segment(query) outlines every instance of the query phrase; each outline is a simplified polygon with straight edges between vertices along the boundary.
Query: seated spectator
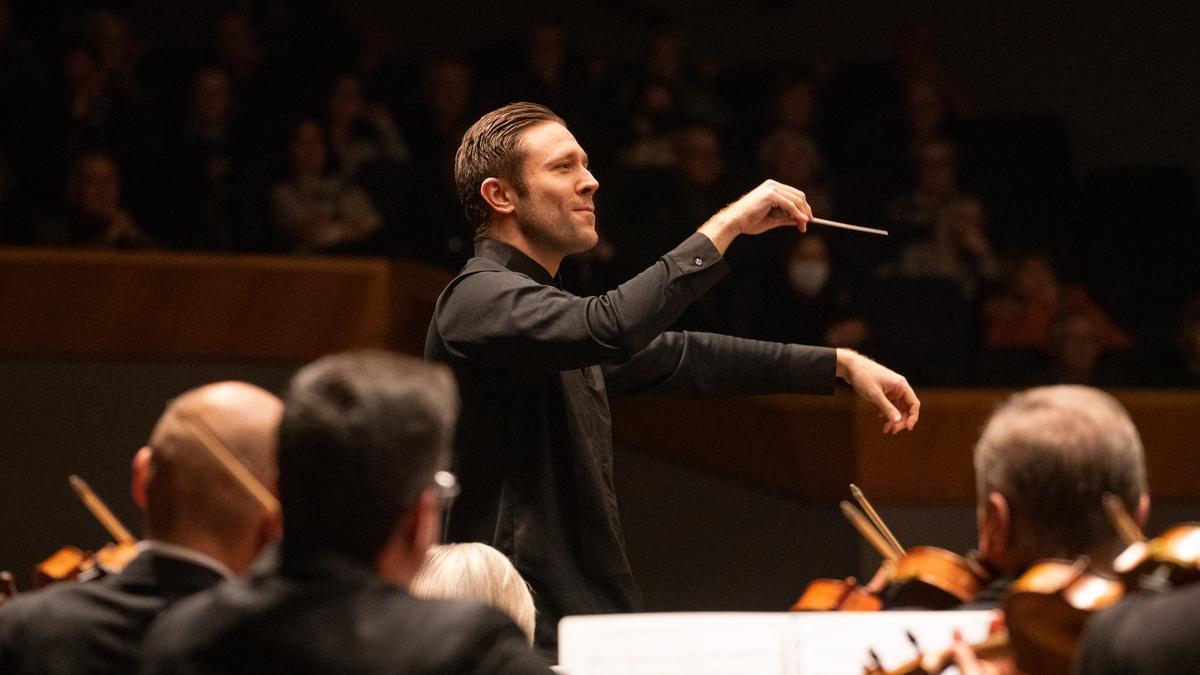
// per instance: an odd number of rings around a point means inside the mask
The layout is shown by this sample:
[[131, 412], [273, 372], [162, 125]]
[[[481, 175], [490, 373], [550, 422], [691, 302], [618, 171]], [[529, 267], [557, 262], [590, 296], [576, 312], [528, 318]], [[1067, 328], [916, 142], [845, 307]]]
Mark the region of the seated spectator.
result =
[[672, 168], [676, 161], [672, 134], [680, 127], [682, 118], [676, 99], [676, 94], [668, 84], [660, 82], [649, 82], [635, 94], [634, 107], [628, 119], [625, 139], [618, 153], [619, 162], [626, 168], [649, 170], [660, 170]]
[[480, 543], [460, 543], [434, 546], [427, 552], [425, 561], [413, 579], [410, 590], [414, 596], [426, 598], [455, 598], [483, 602], [507, 614], [523, 631], [532, 646], [535, 626], [535, 607], [529, 587], [509, 559], [493, 547]]
[[980, 201], [970, 197], [957, 197], [941, 208], [936, 215], [932, 238], [911, 243], [902, 249], [894, 273], [909, 277], [944, 277], [959, 284], [964, 301], [972, 304], [987, 286], [999, 280], [999, 264], [986, 235], [986, 213]]
[[405, 126], [413, 148], [415, 170], [411, 177], [411, 191], [406, 205], [404, 227], [398, 234], [399, 248], [411, 256], [456, 270], [474, 253], [473, 233], [463, 217], [454, 182], [453, 171], [455, 154], [463, 134], [474, 120], [473, 108], [475, 96], [474, 75], [469, 65], [460, 59], [445, 57], [433, 60], [425, 66], [419, 96], [413, 97], [417, 108], [410, 110]]
[[758, 154], [764, 177], [768, 177], [788, 185], [801, 186], [815, 215], [828, 218], [834, 213], [832, 185], [828, 179], [825, 163], [816, 144], [810, 136], [790, 128], [777, 128], [760, 143]]
[[327, 105], [330, 146], [340, 177], [347, 182], [360, 181], [363, 168], [378, 161], [402, 165], [410, 159], [409, 149], [390, 112], [383, 104], [366, 100], [361, 78], [353, 74], [343, 74], [334, 81]]
[[953, 142], [943, 139], [920, 143], [912, 149], [911, 156], [913, 167], [913, 188], [909, 194], [895, 198], [888, 206], [888, 219], [892, 226], [892, 234], [902, 237], [902, 244], [931, 234], [937, 214], [941, 208], [960, 196], [957, 162], [957, 151]]
[[984, 302], [984, 345], [992, 349], [1047, 349], [1051, 343], [1052, 325], [1061, 316], [1071, 314], [1084, 314], [1093, 319], [1101, 349], [1105, 350], [1130, 348], [1133, 342], [1108, 316], [1082, 286], [1061, 281], [1055, 268], [1046, 254], [1028, 253], [1018, 257], [1001, 291]]
[[[842, 278], [836, 272], [826, 239], [820, 233], [810, 232], [802, 236], [789, 238], [782, 270], [771, 270], [764, 280], [762, 310], [753, 311], [755, 321], [751, 337], [774, 341], [825, 345], [858, 349], [866, 347], [867, 327], [851, 312], [852, 293]], [[849, 322], [858, 322], [859, 332], [850, 327]]]
[[138, 554], [122, 571], [93, 581], [55, 584], [43, 590], [23, 594], [0, 606], [0, 672], [12, 675], [27, 673], [136, 673], [147, 629], [157, 615], [176, 601], [214, 586], [223, 579], [245, 574], [266, 543], [279, 536], [278, 514], [263, 508], [200, 443], [183, 421], [202, 426], [218, 437], [253, 476], [270, 489], [276, 484], [275, 437], [283, 406], [273, 394], [241, 382], [222, 382], [192, 390], [173, 400], [156, 425], [146, 446], [139, 450], [132, 463], [132, 497], [145, 515], [144, 540], [137, 544]]
[[280, 498], [285, 524], [278, 568], [245, 582], [225, 584], [180, 604], [159, 618], [149, 633], [143, 673], [371, 673], [548, 673], [514, 622], [497, 610], [469, 601], [419, 599], [406, 590], [438, 535], [453, 476], [441, 470], [448, 464], [458, 405], [454, 377], [446, 367], [379, 351], [329, 355], [300, 370], [290, 382], [278, 437]]
[[136, 224], [133, 217], [121, 204], [122, 185], [120, 168], [112, 157], [104, 153], [94, 152], [79, 157], [75, 162], [68, 182], [65, 213], [42, 222], [33, 235], [36, 245], [123, 248], [148, 248], [157, 243]]
[[1073, 310], [1059, 315], [1052, 324], [1050, 342], [1047, 352], [1049, 358], [1046, 370], [1038, 376], [1037, 382], [1043, 384], [1083, 384], [1101, 387], [1117, 387], [1129, 384], [1124, 359], [1129, 352], [1117, 350], [1106, 350], [1100, 340], [1100, 328], [1094, 315], [1081, 311]]
[[234, 162], [240, 148], [235, 113], [236, 106], [231, 79], [227, 72], [217, 66], [206, 66], [196, 73], [183, 115], [174, 134], [173, 191], [175, 230], [172, 241], [180, 246], [224, 250], [237, 249], [240, 242], [234, 228], [233, 194], [235, 187]]
[[946, 97], [935, 83], [926, 79], [919, 78], [909, 80], [904, 83], [903, 100], [903, 108], [907, 137], [911, 145], [933, 142], [945, 137], [951, 132], [953, 124], [952, 111]]
[[290, 180], [278, 183], [272, 188], [271, 195], [275, 224], [280, 233], [287, 238], [294, 250], [304, 252], [328, 251], [336, 247], [363, 242], [377, 232], [381, 225], [381, 218], [362, 188], [329, 174], [326, 133], [315, 120], [309, 119], [301, 122], [295, 129], [290, 148], [292, 175]]

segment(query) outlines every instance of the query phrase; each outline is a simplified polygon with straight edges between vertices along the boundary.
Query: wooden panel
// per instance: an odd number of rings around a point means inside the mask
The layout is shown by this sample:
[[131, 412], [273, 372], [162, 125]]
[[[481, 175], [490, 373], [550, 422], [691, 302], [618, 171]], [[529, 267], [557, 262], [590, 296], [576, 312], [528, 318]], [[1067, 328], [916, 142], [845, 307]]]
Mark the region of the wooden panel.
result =
[[789, 396], [688, 398], [644, 398], [614, 400], [614, 443], [663, 454], [774, 489], [812, 499], [828, 500], [842, 496], [854, 472], [853, 413], [849, 393], [833, 397], [793, 397]]
[[[846, 497], [848, 482], [857, 482], [874, 501], [896, 503], [964, 503], [974, 500], [973, 446], [993, 409], [1012, 392], [1001, 390], [928, 390], [921, 390], [922, 417], [915, 431], [884, 436], [873, 406], [842, 390], [832, 398], [789, 396], [692, 399], [634, 399], [614, 403], [614, 428], [616, 443], [663, 454], [806, 499], [827, 500]], [[1114, 393], [1126, 405], [1141, 433], [1145, 447], [1152, 496], [1159, 499], [1200, 502], [1200, 467], [1194, 457], [1200, 446], [1200, 391], [1119, 391]]]
[[384, 261], [288, 257], [13, 249], [0, 250], [0, 315], [6, 318], [0, 336], [0, 352], [11, 354], [55, 354], [108, 356], [199, 357], [301, 361], [350, 347], [383, 347], [389, 344], [391, 290], [388, 264]]

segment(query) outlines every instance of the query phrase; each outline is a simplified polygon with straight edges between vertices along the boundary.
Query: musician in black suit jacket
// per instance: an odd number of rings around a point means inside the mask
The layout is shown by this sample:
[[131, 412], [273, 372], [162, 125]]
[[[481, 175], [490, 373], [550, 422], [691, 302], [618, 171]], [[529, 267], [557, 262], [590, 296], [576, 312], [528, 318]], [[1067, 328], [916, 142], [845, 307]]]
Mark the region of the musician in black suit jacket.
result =
[[439, 534], [442, 506], [457, 485], [445, 470], [458, 407], [456, 386], [448, 368], [382, 352], [358, 352], [328, 356], [300, 370], [289, 385], [279, 436], [279, 487], [285, 525], [278, 568], [245, 581], [231, 582], [183, 601], [160, 616], [148, 634], [144, 673], [408, 673], [549, 673], [548, 669], [528, 647], [524, 634], [506, 616], [491, 608], [464, 601], [439, 601], [414, 598], [406, 588]]
[[160, 611], [182, 598], [211, 587], [223, 579], [246, 572], [267, 541], [278, 538], [278, 515], [264, 508], [211, 457], [182, 420], [207, 427], [264, 485], [275, 485], [275, 436], [283, 406], [276, 396], [246, 383], [222, 382], [191, 390], [172, 402], [158, 422], [149, 441], [134, 457], [132, 483], [133, 500], [145, 513], [145, 539], [137, 545], [140, 553], [124, 570], [89, 582], [60, 584], [19, 596], [0, 607], [0, 672], [12, 675], [24, 673], [62, 674], [127, 673], [137, 670], [146, 629]]

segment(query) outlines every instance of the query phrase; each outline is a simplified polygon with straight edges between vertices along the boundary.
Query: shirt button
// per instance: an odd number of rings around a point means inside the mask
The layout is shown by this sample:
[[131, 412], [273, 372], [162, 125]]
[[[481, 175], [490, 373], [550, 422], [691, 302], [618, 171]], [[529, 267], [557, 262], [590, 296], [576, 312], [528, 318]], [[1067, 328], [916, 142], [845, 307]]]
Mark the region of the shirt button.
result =
[[703, 259], [697, 256], [694, 260], [694, 264], [697, 266], [702, 266], [703, 264]]

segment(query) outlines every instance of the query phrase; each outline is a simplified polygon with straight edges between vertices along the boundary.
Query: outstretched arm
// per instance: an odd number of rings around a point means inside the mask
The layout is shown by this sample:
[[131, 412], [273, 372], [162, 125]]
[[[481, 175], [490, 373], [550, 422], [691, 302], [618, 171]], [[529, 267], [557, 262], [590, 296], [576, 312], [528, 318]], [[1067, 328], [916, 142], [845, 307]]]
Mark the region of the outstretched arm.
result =
[[920, 402], [915, 393], [904, 377], [880, 364], [850, 349], [838, 348], [837, 353], [836, 375], [849, 384], [860, 396], [876, 405], [885, 422], [883, 429], [884, 433], [897, 433], [902, 430], [912, 430], [919, 418]]

